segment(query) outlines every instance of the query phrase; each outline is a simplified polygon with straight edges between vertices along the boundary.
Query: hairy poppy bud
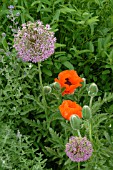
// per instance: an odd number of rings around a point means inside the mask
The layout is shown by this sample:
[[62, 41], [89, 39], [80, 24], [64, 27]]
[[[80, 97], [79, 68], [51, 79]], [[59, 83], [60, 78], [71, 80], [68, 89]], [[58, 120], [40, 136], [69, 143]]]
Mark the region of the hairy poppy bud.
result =
[[72, 115], [70, 119], [71, 126], [73, 130], [77, 130], [80, 129], [81, 119], [76, 115]]
[[45, 95], [46, 94], [51, 93], [51, 87], [49, 86], [44, 86], [43, 88], [44, 90]]
[[98, 91], [98, 88], [96, 84], [94, 83], [92, 83], [89, 87], [88, 91], [88, 95], [93, 97], [97, 95]]
[[60, 84], [56, 82], [55, 82], [50, 85], [56, 90], [61, 90]]
[[85, 87], [86, 85], [86, 79], [84, 78], [82, 78], [83, 82], [82, 81], [82, 86]]
[[84, 119], [90, 119], [92, 115], [91, 114], [91, 110], [89, 106], [85, 105], [82, 109], [82, 114]]

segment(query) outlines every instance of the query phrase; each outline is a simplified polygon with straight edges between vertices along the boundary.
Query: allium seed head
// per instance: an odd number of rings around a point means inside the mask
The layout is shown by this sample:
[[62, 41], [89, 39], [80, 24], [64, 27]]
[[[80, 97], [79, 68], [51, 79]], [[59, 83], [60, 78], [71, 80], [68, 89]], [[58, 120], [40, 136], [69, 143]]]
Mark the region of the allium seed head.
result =
[[33, 23], [31, 22], [26, 23], [28, 24], [22, 24], [22, 29], [20, 30], [19, 28], [17, 33], [14, 37], [14, 46], [18, 53], [18, 57], [21, 58], [22, 58], [23, 61], [30, 61], [35, 63], [41, 61], [43, 61], [52, 55], [54, 52], [55, 45], [56, 39], [54, 36], [54, 33], [50, 31], [50, 25], [47, 24], [45, 27], [41, 21], [38, 21]]
[[88, 138], [84, 137], [83, 138], [81, 137], [76, 137], [72, 136], [71, 138], [70, 136], [69, 143], [66, 144], [66, 149], [65, 151], [67, 156], [74, 162], [80, 162], [88, 160], [91, 156], [93, 151], [91, 142], [86, 139]]

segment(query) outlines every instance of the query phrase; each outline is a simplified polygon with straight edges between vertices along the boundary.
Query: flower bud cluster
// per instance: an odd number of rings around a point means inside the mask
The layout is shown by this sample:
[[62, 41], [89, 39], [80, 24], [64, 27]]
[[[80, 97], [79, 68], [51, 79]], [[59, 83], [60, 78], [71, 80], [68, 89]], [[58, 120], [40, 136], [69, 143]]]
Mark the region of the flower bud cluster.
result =
[[33, 23], [31, 22], [26, 23], [28, 24], [24, 24], [23, 23], [21, 31], [20, 28], [15, 36], [14, 41], [14, 46], [18, 53], [18, 57], [21, 58], [22, 58], [23, 61], [30, 61], [35, 63], [41, 61], [42, 61], [46, 59], [51, 56], [54, 52], [55, 45], [56, 39], [54, 36], [54, 33], [50, 31], [50, 25], [47, 24], [45, 27], [41, 21], [38, 21]]

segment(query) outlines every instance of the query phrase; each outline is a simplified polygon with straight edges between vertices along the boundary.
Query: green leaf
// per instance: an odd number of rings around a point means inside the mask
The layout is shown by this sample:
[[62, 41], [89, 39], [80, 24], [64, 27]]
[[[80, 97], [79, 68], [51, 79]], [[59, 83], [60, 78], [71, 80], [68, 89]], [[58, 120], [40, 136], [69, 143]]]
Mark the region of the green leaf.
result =
[[72, 64], [68, 61], [66, 61], [62, 63], [64, 66], [71, 70], [74, 70], [74, 68]]
[[94, 46], [91, 40], [89, 43], [89, 48], [91, 52], [94, 52]]
[[95, 24], [99, 21], [98, 16], [94, 16], [96, 17], [93, 17], [89, 19], [88, 19], [86, 23], [90, 25]]
[[27, 105], [22, 108], [24, 111], [19, 114], [24, 115], [32, 111], [37, 109], [38, 108], [34, 106], [29, 104], [30, 105]]
[[59, 62], [55, 63], [54, 62], [55, 67], [59, 70], [61, 67], [61, 63], [57, 63]]
[[101, 73], [103, 74], [109, 74], [110, 72], [110, 70], [106, 70]]
[[44, 68], [46, 67], [42, 68], [42, 71], [49, 76], [52, 76], [52, 72], [46, 68]]
[[35, 1], [30, 5], [33, 6], [40, 3], [40, 0], [36, 1]]
[[6, 40], [4, 36], [2, 39], [2, 44], [5, 50], [7, 51], [8, 49], [8, 45]]
[[15, 7], [23, 10], [26, 9], [22, 6], [17, 6]]
[[60, 10], [56, 10], [56, 11], [53, 17], [52, 24], [54, 21], [58, 21], [59, 19], [60, 14]]
[[32, 17], [28, 14], [26, 14], [27, 19], [28, 18], [33, 22], [34, 22], [34, 18]]
[[42, 0], [42, 3], [49, 5], [51, 5], [51, 1], [47, 0]]
[[66, 46], [65, 44], [55, 43], [55, 48], [63, 47], [67, 47]]
[[65, 7], [63, 8], [62, 9], [61, 7], [60, 12], [65, 14], [69, 13], [76, 12], [76, 10], [71, 8]]
[[111, 143], [111, 140], [109, 135], [108, 132], [104, 131], [104, 135], [109, 143]]

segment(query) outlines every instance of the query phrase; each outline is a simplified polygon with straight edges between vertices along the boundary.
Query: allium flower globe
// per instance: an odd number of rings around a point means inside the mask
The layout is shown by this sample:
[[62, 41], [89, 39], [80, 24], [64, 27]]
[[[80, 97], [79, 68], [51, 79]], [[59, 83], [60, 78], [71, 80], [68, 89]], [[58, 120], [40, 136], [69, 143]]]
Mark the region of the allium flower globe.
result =
[[47, 24], [45, 27], [41, 21], [38, 21], [33, 23], [31, 22], [26, 23], [28, 24], [24, 24], [23, 23], [21, 31], [20, 28], [17, 33], [18, 34], [15, 34], [14, 42], [14, 46], [18, 53], [18, 57], [21, 58], [22, 58], [23, 61], [30, 61], [35, 63], [38, 62], [43, 61], [52, 55], [54, 52], [55, 45], [56, 39], [54, 36], [54, 33], [50, 31], [50, 25]]
[[72, 136], [69, 140], [69, 143], [66, 144], [66, 149], [65, 151], [67, 156], [74, 162], [80, 162], [88, 160], [91, 156], [93, 151], [91, 142], [86, 139], [88, 138], [84, 137], [83, 138], [81, 137], [76, 137]]

